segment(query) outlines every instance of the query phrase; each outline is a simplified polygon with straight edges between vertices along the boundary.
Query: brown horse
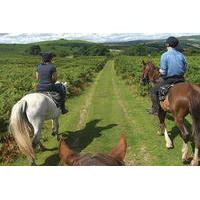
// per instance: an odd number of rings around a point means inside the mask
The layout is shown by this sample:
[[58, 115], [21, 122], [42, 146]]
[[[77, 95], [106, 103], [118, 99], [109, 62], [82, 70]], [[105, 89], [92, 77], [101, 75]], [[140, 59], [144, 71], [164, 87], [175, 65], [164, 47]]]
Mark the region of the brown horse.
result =
[[127, 147], [126, 140], [124, 135], [121, 135], [118, 145], [108, 154], [99, 153], [93, 154], [88, 153], [86, 154], [81, 154], [77, 153], [70, 149], [66, 143], [65, 143], [63, 138], [60, 139], [59, 144], [59, 155], [60, 159], [65, 165], [76, 166], [121, 166], [125, 165], [124, 161], [123, 161], [125, 156]]
[[159, 80], [160, 76], [159, 68], [158, 68], [150, 61], [146, 63], [143, 60], [142, 62], [143, 66], [142, 67], [142, 75], [140, 80], [140, 84], [143, 84], [150, 83], [153, 87], [160, 79]]
[[[161, 134], [165, 135], [166, 144], [167, 148], [172, 148], [173, 146], [172, 142], [167, 132], [164, 121], [165, 121], [166, 112], [170, 112], [173, 116], [177, 126], [181, 132], [181, 136], [183, 140], [182, 154], [182, 158], [183, 162], [189, 161], [188, 148], [188, 143], [191, 138], [190, 134], [185, 125], [184, 122], [185, 117], [190, 113], [192, 118], [193, 128], [193, 134], [195, 149], [193, 158], [190, 165], [198, 165], [199, 161], [198, 155], [200, 147], [200, 88], [198, 85], [189, 83], [178, 83], [170, 88], [165, 100], [160, 102], [160, 108], [158, 114], [159, 119], [160, 123], [160, 128]], [[159, 70], [150, 62], [145, 63], [143, 60], [142, 76], [140, 81], [144, 83], [150, 82], [150, 83], [154, 84], [158, 81], [160, 77]]]

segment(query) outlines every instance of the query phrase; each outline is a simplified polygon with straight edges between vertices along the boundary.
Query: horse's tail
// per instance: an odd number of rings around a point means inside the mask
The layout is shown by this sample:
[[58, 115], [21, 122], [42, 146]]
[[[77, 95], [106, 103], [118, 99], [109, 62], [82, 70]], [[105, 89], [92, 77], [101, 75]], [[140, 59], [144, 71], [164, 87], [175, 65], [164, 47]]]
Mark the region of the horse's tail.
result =
[[27, 118], [26, 112], [27, 106], [27, 102], [24, 100], [20, 100], [19, 102], [15, 104], [12, 110], [10, 118], [9, 130], [13, 135], [18, 146], [22, 153], [26, 155], [28, 159], [33, 160], [34, 158], [34, 152], [32, 146], [30, 137], [31, 129], [30, 125]]
[[191, 91], [190, 104], [190, 110], [192, 118], [193, 127], [193, 131], [195, 143], [195, 146], [198, 148], [200, 148], [200, 92], [199, 92], [195, 89], [191, 88], [191, 89], [190, 93]]

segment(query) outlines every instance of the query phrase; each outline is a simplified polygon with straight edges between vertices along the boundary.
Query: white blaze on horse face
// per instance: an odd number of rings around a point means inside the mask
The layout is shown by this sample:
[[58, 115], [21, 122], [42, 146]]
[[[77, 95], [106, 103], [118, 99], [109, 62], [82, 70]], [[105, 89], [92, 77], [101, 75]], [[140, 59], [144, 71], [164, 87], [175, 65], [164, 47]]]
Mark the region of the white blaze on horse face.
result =
[[166, 129], [165, 129], [164, 133], [166, 144], [167, 149], [168, 148], [172, 148], [173, 146], [172, 142], [168, 134]]

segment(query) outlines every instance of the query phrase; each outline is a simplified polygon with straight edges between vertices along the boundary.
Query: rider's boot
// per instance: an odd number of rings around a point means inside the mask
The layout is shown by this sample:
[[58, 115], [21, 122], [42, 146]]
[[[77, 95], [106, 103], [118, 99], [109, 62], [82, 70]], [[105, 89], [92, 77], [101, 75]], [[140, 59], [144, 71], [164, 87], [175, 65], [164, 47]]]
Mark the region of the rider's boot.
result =
[[62, 114], [65, 114], [69, 112], [67, 108], [65, 108], [65, 102], [62, 102], [61, 104], [61, 108]]
[[153, 101], [152, 103], [152, 107], [148, 109], [147, 110], [148, 113], [154, 115], [158, 115], [159, 105], [159, 101]]

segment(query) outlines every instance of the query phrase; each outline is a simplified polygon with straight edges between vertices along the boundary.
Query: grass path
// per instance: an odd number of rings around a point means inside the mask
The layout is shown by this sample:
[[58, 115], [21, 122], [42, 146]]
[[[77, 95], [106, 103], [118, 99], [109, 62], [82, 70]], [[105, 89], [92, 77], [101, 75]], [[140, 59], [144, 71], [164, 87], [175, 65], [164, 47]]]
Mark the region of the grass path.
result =
[[[165, 147], [164, 137], [157, 135], [158, 125], [156, 118], [145, 113], [145, 110], [150, 104], [148, 97], [144, 97], [138, 96], [135, 87], [126, 85], [124, 81], [117, 77], [114, 68], [114, 61], [109, 61], [101, 72], [97, 76], [91, 86], [86, 89], [83, 95], [71, 99], [67, 101], [70, 112], [60, 118], [60, 133], [66, 138], [66, 142], [75, 150], [83, 152], [108, 152], [117, 144], [120, 134], [123, 133], [126, 135], [128, 145], [128, 149], [125, 161], [126, 161], [127, 165], [182, 165], [181, 160], [181, 140], [179, 136], [174, 139], [175, 148], [172, 150], [167, 150]], [[40, 152], [36, 154], [37, 164], [42, 165], [58, 165], [59, 163], [57, 152], [57, 141], [48, 133], [51, 133], [51, 123], [47, 122], [44, 127], [42, 141], [47, 147], [52, 148], [52, 151]], [[168, 120], [167, 123], [168, 130], [172, 132], [175, 137], [177, 134], [177, 130], [174, 126], [174, 122]], [[27, 161], [23, 158], [19, 158], [13, 165], [27, 165]]]

